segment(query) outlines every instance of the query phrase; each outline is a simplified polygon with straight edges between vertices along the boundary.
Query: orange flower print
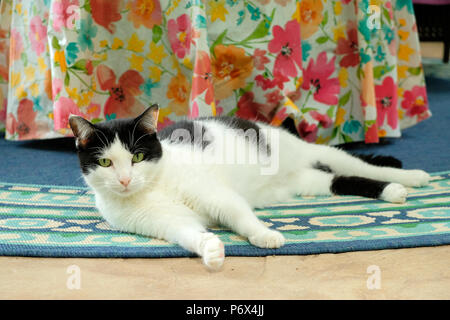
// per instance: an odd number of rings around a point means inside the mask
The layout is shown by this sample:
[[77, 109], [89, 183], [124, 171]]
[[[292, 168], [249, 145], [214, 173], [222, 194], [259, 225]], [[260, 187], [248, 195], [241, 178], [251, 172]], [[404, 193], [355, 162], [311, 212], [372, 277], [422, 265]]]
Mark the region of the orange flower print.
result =
[[192, 89], [191, 100], [193, 100], [199, 95], [206, 91], [204, 98], [206, 104], [210, 105], [214, 100], [214, 90], [212, 82], [211, 63], [210, 57], [207, 52], [203, 51], [199, 51], [197, 54], [194, 67], [194, 75], [192, 81]]
[[129, 70], [123, 73], [117, 82], [115, 72], [105, 65], [100, 65], [96, 68], [98, 81], [102, 90], [107, 90], [111, 93], [104, 106], [104, 112], [105, 116], [108, 120], [118, 118], [125, 118], [134, 116], [144, 111], [145, 106], [136, 99], [135, 96], [142, 94], [140, 87], [144, 82], [144, 80], [138, 72], [134, 70]]
[[162, 17], [161, 6], [159, 0], [135, 0], [129, 3], [127, 7], [131, 10], [128, 16], [128, 20], [132, 21], [135, 28], [139, 28], [142, 24], [147, 28], [151, 29], [155, 25], [159, 25], [162, 21]]
[[13, 114], [9, 113], [7, 118], [6, 125], [6, 130], [11, 134], [17, 133], [19, 137], [19, 140], [26, 139], [31, 139], [38, 138], [37, 132], [38, 126], [36, 120], [36, 113], [33, 109], [33, 102], [28, 99], [22, 99], [19, 103], [17, 111], [17, 121]]
[[307, 39], [317, 31], [321, 22], [323, 18], [322, 12], [323, 10], [323, 5], [321, 0], [302, 0], [300, 3], [300, 13], [301, 39]]
[[227, 46], [221, 45], [217, 45], [214, 49], [214, 53], [215, 57], [212, 62], [212, 67], [214, 87], [216, 95], [216, 99], [220, 100], [226, 98], [232, 94], [233, 90], [245, 87], [247, 78], [251, 75], [253, 68], [253, 58], [246, 55], [244, 49], [235, 47], [234, 45]]
[[182, 74], [180, 72], [177, 76], [173, 77], [168, 85], [167, 98], [171, 100], [168, 106], [177, 116], [186, 115], [189, 113], [189, 102], [190, 84], [186, 77]]

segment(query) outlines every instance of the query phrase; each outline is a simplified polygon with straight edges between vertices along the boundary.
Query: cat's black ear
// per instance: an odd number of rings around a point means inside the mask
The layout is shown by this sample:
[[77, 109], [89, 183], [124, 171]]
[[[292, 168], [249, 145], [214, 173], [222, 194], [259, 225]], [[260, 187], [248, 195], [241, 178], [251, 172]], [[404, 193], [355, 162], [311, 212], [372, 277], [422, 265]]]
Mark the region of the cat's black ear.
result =
[[96, 129], [92, 123], [80, 116], [74, 115], [70, 115], [69, 118], [69, 124], [76, 139], [76, 144], [78, 148], [79, 145], [83, 146], [87, 144], [91, 135]]
[[148, 108], [139, 116], [134, 120], [139, 123], [139, 126], [143, 129], [148, 132], [153, 133], [157, 131], [157, 125], [159, 112], [159, 108], [158, 104], [154, 104]]

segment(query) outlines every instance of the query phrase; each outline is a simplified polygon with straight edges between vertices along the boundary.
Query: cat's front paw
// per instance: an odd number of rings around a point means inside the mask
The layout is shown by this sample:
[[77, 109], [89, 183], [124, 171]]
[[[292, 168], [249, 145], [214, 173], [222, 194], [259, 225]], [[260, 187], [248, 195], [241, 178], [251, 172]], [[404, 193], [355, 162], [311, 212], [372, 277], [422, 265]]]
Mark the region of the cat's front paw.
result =
[[409, 187], [420, 187], [425, 186], [429, 184], [430, 176], [428, 173], [422, 170], [407, 170], [406, 175], [407, 176], [403, 179], [402, 184]]
[[397, 203], [404, 203], [406, 200], [407, 195], [407, 191], [405, 187], [403, 185], [396, 183], [389, 183], [383, 190], [380, 196], [380, 199], [388, 202]]
[[278, 248], [284, 245], [285, 241], [284, 237], [280, 232], [268, 229], [251, 236], [248, 238], [250, 242], [251, 243], [256, 246], [262, 248]]
[[201, 247], [201, 254], [203, 262], [208, 269], [215, 271], [220, 269], [223, 264], [225, 256], [224, 245], [218, 237], [212, 233], [205, 233], [202, 240]]

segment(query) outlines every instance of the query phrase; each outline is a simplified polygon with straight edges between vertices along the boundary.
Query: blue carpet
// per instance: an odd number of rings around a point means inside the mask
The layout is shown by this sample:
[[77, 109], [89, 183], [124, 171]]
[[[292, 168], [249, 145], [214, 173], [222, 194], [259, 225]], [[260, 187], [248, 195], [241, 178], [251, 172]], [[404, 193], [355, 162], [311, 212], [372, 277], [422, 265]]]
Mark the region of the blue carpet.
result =
[[[253, 256], [331, 253], [365, 250], [389, 249], [450, 244], [450, 171], [434, 174], [428, 187], [410, 189], [407, 203], [397, 204], [359, 197], [301, 197], [254, 211], [266, 225], [283, 233], [287, 243], [279, 249], [260, 249], [251, 245], [243, 238], [224, 228], [215, 228], [210, 231], [216, 233], [225, 245], [225, 251], [227, 256]], [[180, 257], [194, 255], [178, 246], [160, 240], [134, 234], [123, 233], [113, 228], [105, 222], [96, 209], [93, 194], [85, 188], [11, 184], [0, 182], [0, 255], [15, 256], [60, 257], [114, 257], [118, 258], [145, 257]]]
[[[450, 81], [434, 78], [427, 78], [427, 85], [430, 108], [433, 114], [431, 118], [403, 131], [403, 137], [396, 139], [384, 139], [379, 145], [367, 145], [363, 143], [358, 143], [343, 145], [343, 148], [352, 152], [383, 154], [394, 156], [402, 160], [405, 168], [420, 168], [430, 172], [446, 171], [450, 169]], [[75, 152], [73, 139], [63, 139], [28, 141], [23, 142], [7, 141], [0, 137], [0, 181], [13, 183], [57, 185], [64, 186], [84, 186]]]

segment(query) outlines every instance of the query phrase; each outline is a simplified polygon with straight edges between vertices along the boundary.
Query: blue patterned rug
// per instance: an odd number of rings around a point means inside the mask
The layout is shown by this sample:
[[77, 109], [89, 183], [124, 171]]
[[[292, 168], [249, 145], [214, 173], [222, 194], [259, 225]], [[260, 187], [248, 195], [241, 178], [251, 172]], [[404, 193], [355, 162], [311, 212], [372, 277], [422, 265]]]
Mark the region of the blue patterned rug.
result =
[[[411, 189], [407, 202], [401, 205], [358, 197], [303, 197], [258, 210], [257, 214], [267, 225], [282, 232], [286, 238], [286, 245], [279, 249], [260, 249], [250, 245], [246, 240], [224, 229], [213, 229], [225, 243], [226, 255], [237, 256], [257, 256], [272, 255], [334, 253], [350, 251], [429, 246], [450, 244], [450, 171], [433, 174], [431, 185], [418, 189]], [[122, 233], [111, 228], [99, 215], [94, 205], [93, 195], [87, 188], [0, 183], [0, 255], [9, 256], [70, 257], [170, 257], [193, 256], [190, 253], [178, 246], [159, 240], [137, 235]]]

